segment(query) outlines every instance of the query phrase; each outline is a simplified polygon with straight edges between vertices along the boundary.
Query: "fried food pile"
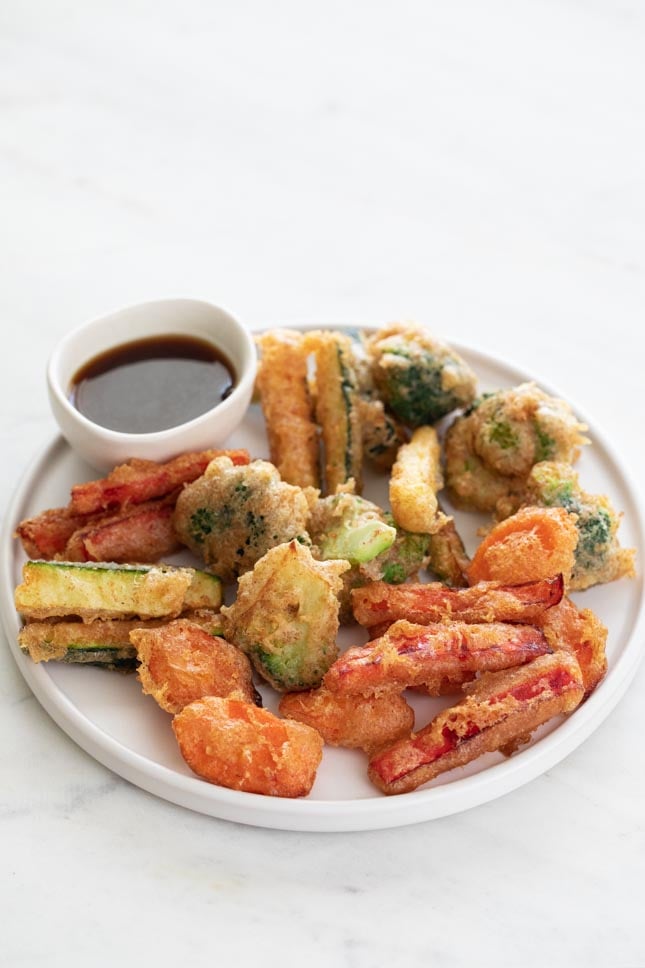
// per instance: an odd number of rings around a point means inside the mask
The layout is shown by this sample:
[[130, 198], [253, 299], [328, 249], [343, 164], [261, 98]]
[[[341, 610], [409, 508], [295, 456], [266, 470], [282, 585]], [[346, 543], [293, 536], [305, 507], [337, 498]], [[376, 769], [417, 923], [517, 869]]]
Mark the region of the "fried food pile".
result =
[[[570, 714], [592, 693], [606, 673], [606, 628], [592, 610], [579, 608], [568, 593], [634, 575], [634, 551], [618, 544], [619, 517], [608, 497], [585, 492], [572, 466], [588, 439], [570, 407], [531, 383], [477, 395], [476, 376], [455, 351], [417, 325], [395, 324], [372, 333], [274, 330], [259, 337], [258, 398], [266, 426], [270, 462], [236, 449], [181, 455], [163, 465], [132, 459], [102, 479], [74, 486], [68, 507], [52, 509], [20, 523], [16, 532], [29, 558], [14, 601], [25, 622], [19, 644], [34, 662], [56, 660], [135, 670], [144, 692], [172, 717], [173, 731], [188, 767], [209, 782], [246, 792], [285, 797], [306, 796], [312, 789], [325, 744], [363, 751], [371, 782], [386, 795], [406, 793], [488, 752], [511, 755], [551, 718]], [[488, 528], [470, 558], [453, 519], [438, 500], [444, 485], [454, 506], [491, 515]], [[417, 728], [410, 699], [415, 692], [430, 697], [452, 697], [448, 706]], [[366, 467], [388, 477], [390, 508], [382, 508], [362, 494]], [[193, 553], [199, 568], [174, 568], [159, 561], [181, 547]], [[263, 708], [257, 684], [279, 693], [278, 715]], [[355, 644], [339, 655], [338, 634], [342, 623], [356, 630]], [[229, 586], [231, 604], [224, 607], [222, 584]]]

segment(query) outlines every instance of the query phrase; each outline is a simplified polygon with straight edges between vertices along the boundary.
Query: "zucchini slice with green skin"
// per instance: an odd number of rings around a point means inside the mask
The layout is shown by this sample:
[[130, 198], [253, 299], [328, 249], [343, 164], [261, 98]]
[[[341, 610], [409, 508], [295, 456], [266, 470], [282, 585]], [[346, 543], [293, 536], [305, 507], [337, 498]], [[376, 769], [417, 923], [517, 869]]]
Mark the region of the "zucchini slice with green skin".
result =
[[186, 592], [183, 604], [183, 609], [211, 609], [216, 610], [220, 608], [223, 602], [222, 582], [220, 578], [213, 574], [202, 570], [190, 569], [192, 573], [192, 580]]
[[362, 421], [359, 388], [351, 340], [346, 334], [325, 331], [308, 334], [307, 343], [313, 348], [316, 362], [316, 418], [320, 425], [324, 451], [325, 489], [327, 494], [334, 494], [337, 487], [353, 479], [357, 493], [362, 489]]
[[349, 561], [352, 565], [368, 562], [391, 547], [396, 538], [396, 529], [377, 519], [369, 519], [353, 527], [349, 524], [345, 526], [341, 525], [336, 533], [329, 536], [321, 544], [319, 549], [321, 560], [340, 559]]
[[15, 589], [15, 607], [26, 619], [39, 620], [58, 617], [77, 616], [86, 621], [137, 617], [143, 619], [177, 616], [188, 607], [205, 607], [218, 608], [222, 601], [221, 584], [213, 577], [203, 572], [195, 581], [196, 571], [190, 568], [172, 568], [168, 566], [116, 565], [109, 563], [76, 563], [40, 560], [27, 562], [23, 569], [23, 583]]
[[[35, 662], [56, 661], [126, 666], [129, 661], [133, 668], [136, 664], [137, 653], [129, 638], [130, 632], [136, 629], [153, 629], [167, 624], [168, 618], [147, 620], [133, 619], [100, 620], [95, 622], [69, 621], [57, 621], [29, 622], [19, 632], [18, 641], [22, 651]], [[212, 635], [222, 634], [222, 623], [219, 612], [204, 610], [183, 612], [183, 617], [199, 625]]]

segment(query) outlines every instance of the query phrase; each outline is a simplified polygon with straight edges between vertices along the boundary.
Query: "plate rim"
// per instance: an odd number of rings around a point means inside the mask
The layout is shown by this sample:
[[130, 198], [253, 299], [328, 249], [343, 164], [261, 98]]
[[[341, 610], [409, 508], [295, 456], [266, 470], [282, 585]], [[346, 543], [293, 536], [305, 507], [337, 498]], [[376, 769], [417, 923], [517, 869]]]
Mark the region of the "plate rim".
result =
[[[22, 654], [16, 639], [20, 624], [13, 602], [15, 557], [14, 527], [37, 479], [59, 450], [73, 450], [59, 434], [32, 458], [15, 487], [0, 532], [0, 615], [10, 650], [23, 678], [49, 717], [86, 753], [124, 779], [162, 799], [212, 817], [265, 828], [315, 832], [345, 832], [399, 827], [455, 814], [503, 796], [545, 773], [575, 750], [609, 716], [632, 682], [643, 656], [638, 641], [645, 625], [642, 564], [636, 577], [640, 592], [638, 607], [623, 650], [614, 667], [581, 708], [536, 743], [504, 761], [453, 782], [393, 796], [322, 800], [275, 798], [217, 787], [199, 778], [181, 774], [123, 745], [86, 717], [49, 677], [45, 664], [35, 664]], [[593, 443], [608, 459], [631, 504], [630, 520], [640, 560], [643, 554], [645, 529], [642, 506], [628, 465], [618, 458], [602, 429], [572, 402], [576, 415], [593, 428]], [[450, 340], [451, 347], [488, 365], [498, 365], [517, 381], [533, 380], [550, 393], [563, 396], [558, 390], [502, 357]], [[354, 323], [317, 324], [307, 323], [280, 328], [307, 330], [325, 328], [372, 331], [380, 327]]]

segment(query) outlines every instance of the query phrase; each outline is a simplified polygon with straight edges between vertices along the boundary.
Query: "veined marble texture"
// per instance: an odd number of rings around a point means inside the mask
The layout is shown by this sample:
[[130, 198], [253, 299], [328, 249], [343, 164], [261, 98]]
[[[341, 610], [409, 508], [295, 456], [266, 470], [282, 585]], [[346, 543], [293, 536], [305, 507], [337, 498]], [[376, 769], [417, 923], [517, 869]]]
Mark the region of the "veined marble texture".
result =
[[[252, 326], [318, 321], [417, 319], [447, 338], [505, 357], [562, 389], [603, 429], [638, 485], [645, 477], [642, 423], [645, 281], [645, 7], [637, 0], [399, 3], [203, 2], [4, 0], [0, 8], [0, 379], [4, 509], [29, 462], [55, 434], [43, 374], [49, 353], [68, 329], [112, 309], [142, 300], [180, 295], [213, 300]], [[137, 962], [364, 968], [383, 965], [626, 968], [645, 967], [642, 903], [645, 872], [645, 761], [642, 724], [645, 666], [609, 718], [568, 759], [518, 791], [462, 814], [401, 829], [345, 834], [300, 834], [244, 827], [195, 814], [143, 793], [95, 762], [62, 733], [30, 695], [2, 638], [0, 653], [0, 844], [3, 924], [0, 961], [8, 966], [111, 965]]]

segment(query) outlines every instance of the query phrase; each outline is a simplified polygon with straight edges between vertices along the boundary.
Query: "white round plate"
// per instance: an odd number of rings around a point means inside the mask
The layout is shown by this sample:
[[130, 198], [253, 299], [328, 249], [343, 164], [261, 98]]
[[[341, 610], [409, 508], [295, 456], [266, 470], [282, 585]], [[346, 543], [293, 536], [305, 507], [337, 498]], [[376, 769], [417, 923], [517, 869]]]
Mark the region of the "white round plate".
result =
[[[238, 792], [211, 785], [193, 775], [180, 756], [170, 725], [171, 717], [141, 692], [137, 679], [95, 668], [52, 663], [36, 664], [22, 654], [16, 641], [20, 623], [12, 602], [25, 556], [12, 534], [18, 521], [48, 508], [67, 504], [72, 484], [98, 476], [59, 438], [36, 460], [20, 484], [6, 518], [0, 541], [1, 566], [0, 607], [5, 630], [18, 667], [38, 700], [58, 725], [91, 756], [134, 784], [172, 802], [215, 817], [263, 827], [313, 831], [367, 830], [409, 824], [452, 814], [499, 797], [547, 771], [583, 742], [611, 711], [632, 680], [642, 653], [640, 628], [643, 624], [642, 577], [597, 587], [575, 597], [580, 604], [593, 609], [608, 627], [608, 675], [588, 700], [566, 720], [554, 720], [535, 733], [531, 743], [509, 759], [493, 753], [443, 775], [414, 792], [386, 798], [372, 787], [366, 776], [366, 757], [357, 751], [326, 748], [314, 787], [307, 799], [291, 800]], [[624, 514], [620, 532], [621, 543], [638, 549], [639, 563], [643, 561], [643, 529], [637, 499], [621, 467], [588, 419], [591, 441], [577, 467], [586, 491], [606, 493]], [[478, 374], [481, 391], [514, 385], [531, 378], [507, 364], [479, 352], [457, 347]], [[230, 446], [247, 446], [254, 457], [268, 457], [262, 417], [258, 407], [251, 407], [243, 425], [230, 440]], [[471, 551], [476, 543], [476, 529], [484, 520], [476, 515], [455, 514], [457, 525]], [[447, 701], [413, 696], [418, 729]], [[382, 503], [387, 492], [384, 478], [367, 480], [365, 495]], [[362, 629], [343, 629], [341, 645], [365, 641]], [[275, 709], [275, 695], [264, 689], [265, 704]]]

